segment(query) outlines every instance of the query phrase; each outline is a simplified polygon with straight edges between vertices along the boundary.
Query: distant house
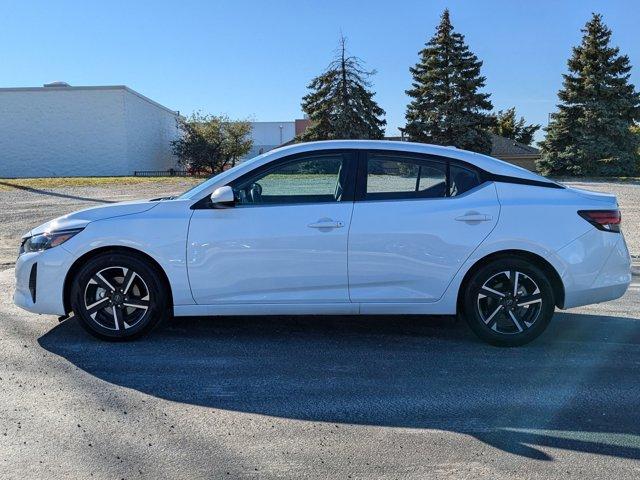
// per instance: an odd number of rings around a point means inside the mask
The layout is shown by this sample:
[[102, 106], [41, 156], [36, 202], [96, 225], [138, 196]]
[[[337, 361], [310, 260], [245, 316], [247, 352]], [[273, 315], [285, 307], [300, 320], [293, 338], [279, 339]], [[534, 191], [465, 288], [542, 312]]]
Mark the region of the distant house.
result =
[[532, 171], [536, 171], [535, 161], [541, 157], [540, 152], [537, 148], [521, 143], [509, 138], [491, 134], [492, 140], [492, 149], [490, 155], [497, 158], [522, 167]]
[[[535, 163], [541, 156], [540, 152], [537, 148], [521, 143], [509, 138], [500, 136], [490, 133], [492, 145], [490, 156], [497, 158], [522, 167], [535, 172], [537, 167]], [[401, 136], [385, 137], [386, 140], [391, 140], [404, 141], [408, 139], [405, 136], [402, 128], [400, 128]]]
[[[251, 122], [252, 130], [251, 137], [253, 141], [253, 147], [245, 159], [251, 158], [277, 147], [294, 143], [296, 137], [304, 132], [310, 123], [309, 119], [298, 119], [294, 121], [274, 122]], [[491, 134], [492, 148], [490, 155], [497, 158], [522, 167], [532, 171], [536, 170], [535, 161], [540, 158], [540, 151], [536, 148], [508, 138]], [[406, 136], [386, 136], [384, 140], [406, 141]], [[402, 134], [403, 129], [399, 129]]]
[[40, 87], [14, 88], [0, 88], [0, 177], [108, 176], [130, 175], [137, 170], [165, 170], [176, 167], [176, 158], [172, 155], [170, 143], [178, 134], [176, 123], [177, 113], [124, 86], [71, 86], [60, 81]]

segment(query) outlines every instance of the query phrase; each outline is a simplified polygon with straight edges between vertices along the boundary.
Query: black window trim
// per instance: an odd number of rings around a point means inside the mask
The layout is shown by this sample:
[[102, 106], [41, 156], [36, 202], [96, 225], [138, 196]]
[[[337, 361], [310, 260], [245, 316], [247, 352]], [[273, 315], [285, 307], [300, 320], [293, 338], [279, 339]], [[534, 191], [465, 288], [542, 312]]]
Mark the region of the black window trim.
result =
[[[358, 163], [358, 156], [361, 149], [351, 148], [330, 149], [314, 150], [288, 155], [267, 163], [245, 173], [226, 184], [232, 188], [252, 177], [258, 176], [287, 164], [295, 162], [302, 158], [306, 158], [318, 156], [325, 156], [333, 154], [351, 155], [350, 160], [348, 157], [346, 163], [349, 167], [346, 173], [346, 186], [339, 201], [290, 202], [259, 204], [239, 204], [231, 208], [251, 208], [266, 207], [287, 206], [341, 203], [354, 202], [354, 193], [355, 173]], [[199, 200], [191, 206], [191, 209], [213, 209], [214, 207], [211, 203], [209, 194]]]
[[[472, 171], [477, 174], [479, 181], [478, 185], [467, 192], [480, 188], [484, 183], [491, 182], [507, 183], [543, 187], [543, 188], [564, 189], [565, 187], [555, 182], [520, 178], [497, 174], [489, 172], [477, 166], [462, 160], [440, 155], [399, 150], [381, 149], [361, 149], [358, 159], [358, 167], [356, 179], [355, 202], [372, 202], [396, 200], [425, 200], [454, 199], [459, 196], [450, 197], [450, 168], [452, 164]], [[446, 186], [445, 197], [423, 197], [416, 195], [403, 195], [410, 192], [398, 192], [399, 196], [392, 198], [367, 198], [366, 193], [367, 161], [370, 154], [385, 155], [396, 155], [406, 158], [415, 158], [419, 160], [446, 163]]]
[[[433, 200], [447, 198], [458, 198], [448, 196], [450, 188], [450, 165], [454, 164], [472, 171], [476, 172], [479, 178], [479, 185], [468, 191], [475, 190], [487, 182], [495, 182], [525, 185], [557, 189], [565, 189], [563, 185], [550, 181], [527, 179], [492, 173], [465, 161], [445, 156], [426, 153], [387, 149], [343, 148], [339, 149], [327, 148], [328, 149], [315, 150], [289, 155], [270, 162], [246, 173], [227, 184], [232, 186], [243, 179], [281, 165], [302, 157], [313, 155], [325, 155], [333, 153], [347, 153], [353, 155], [347, 177], [347, 186], [340, 201], [334, 203], [353, 202], [369, 202], [395, 200]], [[414, 196], [406, 198], [382, 199], [366, 199], [366, 178], [367, 158], [370, 153], [396, 155], [446, 163], [446, 189], [447, 195], [443, 197], [424, 197]], [[209, 194], [192, 204], [191, 209], [212, 209]], [[299, 203], [265, 204], [257, 204], [252, 207], [262, 207], [292, 205], [305, 205], [331, 203], [335, 202], [301, 202]], [[242, 207], [253, 206], [248, 204]]]
[[517, 177], [513, 177], [505, 175], [496, 174], [484, 171], [487, 180], [495, 182], [517, 184], [542, 187], [544, 188], [561, 189], [565, 189], [564, 186], [554, 182], [521, 178]]

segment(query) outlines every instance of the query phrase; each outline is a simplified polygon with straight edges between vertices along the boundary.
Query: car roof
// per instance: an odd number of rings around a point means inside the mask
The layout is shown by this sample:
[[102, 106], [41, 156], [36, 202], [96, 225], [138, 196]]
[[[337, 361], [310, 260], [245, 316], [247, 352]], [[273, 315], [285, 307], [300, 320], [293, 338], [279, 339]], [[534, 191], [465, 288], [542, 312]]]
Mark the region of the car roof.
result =
[[374, 140], [327, 140], [292, 144], [274, 149], [261, 156], [265, 164], [279, 158], [293, 154], [329, 149], [370, 149], [396, 151], [434, 155], [458, 160], [468, 163], [488, 172], [500, 175], [539, 181], [550, 181], [543, 177], [523, 168], [489, 156], [449, 146], [442, 146], [430, 144], [400, 141]]

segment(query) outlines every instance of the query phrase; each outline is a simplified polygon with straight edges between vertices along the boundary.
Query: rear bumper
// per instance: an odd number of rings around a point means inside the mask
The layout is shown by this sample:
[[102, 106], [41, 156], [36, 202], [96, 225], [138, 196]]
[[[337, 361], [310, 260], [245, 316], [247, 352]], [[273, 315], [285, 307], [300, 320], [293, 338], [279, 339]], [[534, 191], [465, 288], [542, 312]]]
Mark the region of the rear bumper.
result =
[[631, 260], [624, 237], [620, 234], [605, 232], [594, 229], [557, 252], [567, 266], [566, 270], [562, 275], [562, 279], [565, 286], [565, 300], [562, 308], [570, 308], [613, 300], [623, 296], [632, 280], [631, 269]]
[[49, 250], [22, 254], [17, 260], [15, 269], [16, 285], [14, 296], [14, 304], [28, 311], [41, 314], [66, 315], [63, 300], [63, 293], [65, 277], [72, 260], [71, 255], [60, 246]]

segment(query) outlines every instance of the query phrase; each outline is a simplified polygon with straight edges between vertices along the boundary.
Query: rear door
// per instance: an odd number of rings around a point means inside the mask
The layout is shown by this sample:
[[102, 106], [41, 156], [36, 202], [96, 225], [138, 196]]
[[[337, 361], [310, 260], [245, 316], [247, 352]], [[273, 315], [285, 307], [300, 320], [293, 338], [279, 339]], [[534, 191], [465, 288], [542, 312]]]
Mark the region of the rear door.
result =
[[494, 228], [498, 219], [499, 207], [495, 186], [489, 182], [482, 184], [480, 175], [470, 166], [443, 158], [402, 152], [371, 151], [361, 154], [358, 171], [356, 197], [349, 238], [349, 287], [351, 302], [435, 302], [442, 296], [449, 283], [465, 261]]

